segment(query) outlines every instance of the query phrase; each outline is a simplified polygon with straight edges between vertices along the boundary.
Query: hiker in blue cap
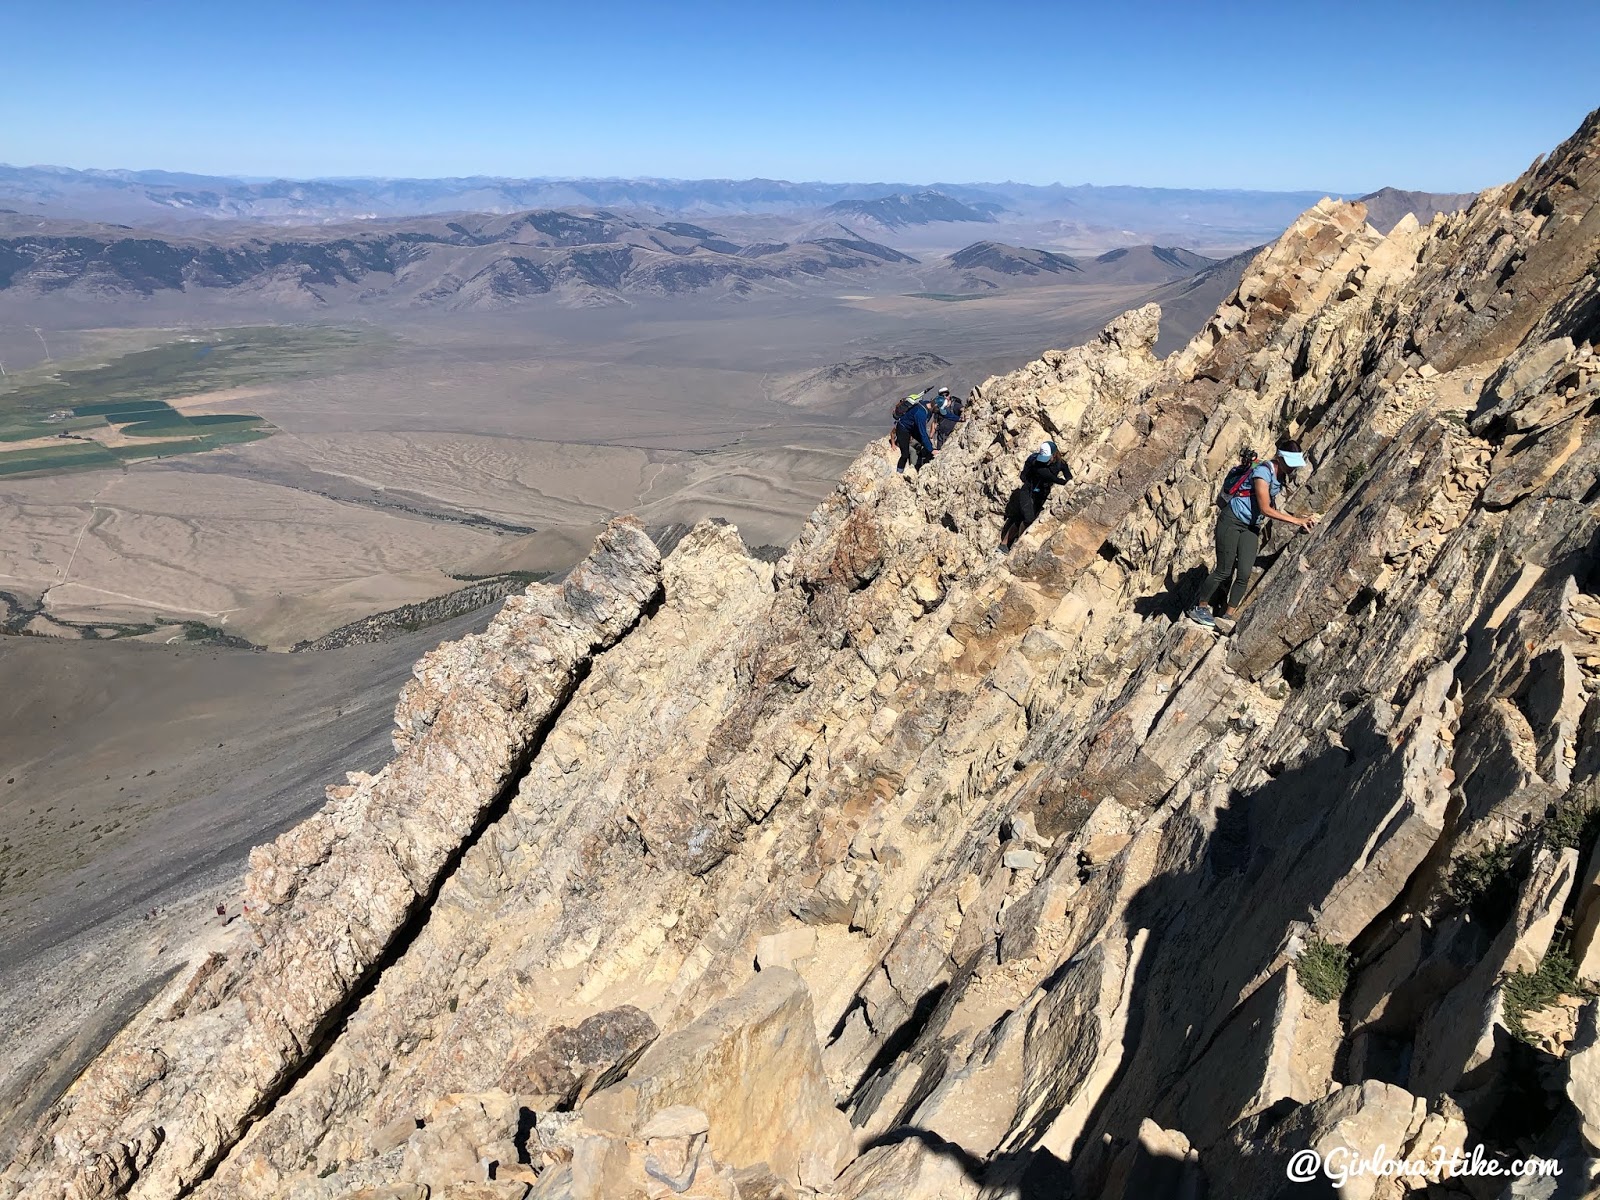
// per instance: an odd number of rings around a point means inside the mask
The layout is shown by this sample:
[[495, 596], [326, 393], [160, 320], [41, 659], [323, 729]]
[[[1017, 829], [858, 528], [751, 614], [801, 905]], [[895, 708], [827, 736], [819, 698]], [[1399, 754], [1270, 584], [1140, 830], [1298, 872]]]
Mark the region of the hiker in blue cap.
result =
[[949, 386], [941, 386], [937, 391], [937, 407], [936, 446], [942, 449], [954, 433], [964, 415], [962, 402], [957, 398], [952, 396]]
[[1054, 441], [1046, 439], [1035, 453], [1029, 455], [1021, 471], [1021, 485], [1010, 497], [1001, 537], [1001, 551], [1007, 551], [1043, 510], [1053, 486], [1070, 482], [1071, 473]]
[[[1259, 549], [1262, 530], [1267, 518], [1310, 530], [1315, 524], [1315, 518], [1295, 516], [1276, 508], [1276, 499], [1293, 472], [1308, 464], [1297, 440], [1281, 441], [1270, 459], [1256, 461], [1253, 451], [1227, 474], [1219, 499], [1215, 535], [1217, 565], [1203, 583], [1199, 595], [1200, 603], [1188, 612], [1189, 618], [1206, 627], [1227, 633], [1233, 630], [1235, 612], [1244, 598]], [[1214, 616], [1209, 603], [1219, 588], [1231, 581], [1223, 612]]]

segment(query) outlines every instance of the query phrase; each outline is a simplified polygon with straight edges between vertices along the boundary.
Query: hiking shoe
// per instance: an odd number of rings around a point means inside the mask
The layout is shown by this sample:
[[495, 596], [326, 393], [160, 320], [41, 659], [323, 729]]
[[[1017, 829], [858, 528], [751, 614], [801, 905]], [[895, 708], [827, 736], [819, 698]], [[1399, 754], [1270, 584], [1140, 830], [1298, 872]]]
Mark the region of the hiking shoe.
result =
[[1202, 607], [1197, 607], [1188, 611], [1186, 615], [1195, 622], [1205, 627], [1212, 629], [1217, 628], [1217, 622], [1210, 610]]

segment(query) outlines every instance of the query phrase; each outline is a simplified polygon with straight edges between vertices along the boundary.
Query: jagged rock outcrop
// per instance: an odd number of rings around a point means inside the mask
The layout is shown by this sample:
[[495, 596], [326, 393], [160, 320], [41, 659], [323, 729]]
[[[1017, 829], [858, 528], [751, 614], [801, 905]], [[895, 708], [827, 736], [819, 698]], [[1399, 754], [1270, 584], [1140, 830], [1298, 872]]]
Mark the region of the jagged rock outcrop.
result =
[[[397, 760], [255, 857], [247, 887], [257, 942], [198, 964], [132, 1024], [74, 1086], [5, 1175], [22, 1196], [261, 1197], [452, 1194], [910, 1197], [1278, 1193], [1292, 1153], [1485, 1145], [1489, 1155], [1559, 1157], [1571, 1196], [1596, 1172], [1593, 1004], [1563, 1053], [1527, 1043], [1528, 976], [1573, 927], [1580, 959], [1592, 944], [1600, 783], [1600, 113], [1546, 161], [1462, 213], [1378, 235], [1357, 205], [1321, 203], [1257, 258], [1200, 337], [1158, 361], [1154, 307], [1123, 315], [1094, 342], [985, 383], [935, 464], [902, 478], [881, 443], [862, 454], [777, 565], [750, 557], [731, 526], [699, 525], [661, 563], [635, 526], [615, 524], [574, 580], [512, 600], [489, 634], [425, 658], [397, 714]], [[1284, 502], [1323, 514], [1310, 536], [1278, 538], [1233, 636], [1222, 641], [1180, 617], [1206, 567], [1216, 482], [1244, 444], [1266, 447], [1286, 429], [1303, 440], [1317, 468]], [[994, 545], [1021, 456], [1047, 434], [1068, 454], [1075, 477], [1006, 557]]]

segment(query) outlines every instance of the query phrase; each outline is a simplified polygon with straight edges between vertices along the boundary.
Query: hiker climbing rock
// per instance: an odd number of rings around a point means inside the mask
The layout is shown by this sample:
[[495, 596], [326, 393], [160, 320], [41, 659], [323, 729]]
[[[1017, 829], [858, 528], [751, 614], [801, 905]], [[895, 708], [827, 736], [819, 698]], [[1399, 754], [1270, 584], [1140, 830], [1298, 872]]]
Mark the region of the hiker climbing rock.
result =
[[[1276, 499], [1295, 471], [1308, 465], [1298, 442], [1289, 439], [1279, 444], [1269, 459], [1259, 460], [1248, 450], [1240, 463], [1229, 471], [1217, 501], [1218, 513], [1215, 528], [1216, 567], [1202, 584], [1197, 604], [1187, 615], [1199, 624], [1225, 632], [1232, 632], [1235, 613], [1244, 598], [1259, 549], [1265, 520], [1272, 519], [1309, 530], [1315, 525], [1315, 518], [1295, 516], [1276, 508]], [[1210, 604], [1219, 587], [1230, 584], [1223, 612], [1214, 616]]]
[[1069, 482], [1071, 473], [1054, 442], [1046, 439], [1037, 451], [1029, 456], [1021, 471], [1021, 485], [1008, 500], [1006, 519], [1001, 536], [1001, 550], [1009, 549], [1020, 535], [1031, 525], [1043, 508], [1054, 485]]
[[923, 393], [911, 393], [897, 401], [893, 409], [891, 421], [891, 427], [888, 439], [891, 445], [896, 443], [896, 433], [899, 422], [912, 406], [920, 402], [922, 398]]
[[932, 395], [917, 395], [908, 399], [912, 401], [897, 418], [895, 426], [895, 441], [901, 451], [896, 471], [903, 474], [909, 461], [917, 471], [937, 453], [929, 426], [936, 407], [936, 398]]
[[949, 386], [941, 386], [937, 392], [937, 422], [935, 442], [937, 448], [942, 449], [954, 433], [964, 415], [962, 402], [958, 398], [952, 397]]

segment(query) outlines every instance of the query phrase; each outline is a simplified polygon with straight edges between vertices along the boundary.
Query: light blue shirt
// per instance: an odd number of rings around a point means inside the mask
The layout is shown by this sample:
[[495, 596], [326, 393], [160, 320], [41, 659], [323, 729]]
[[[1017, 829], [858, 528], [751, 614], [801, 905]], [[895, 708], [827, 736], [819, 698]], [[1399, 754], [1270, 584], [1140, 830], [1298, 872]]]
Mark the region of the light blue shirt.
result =
[[1229, 502], [1233, 512], [1241, 522], [1252, 526], [1256, 524], [1259, 516], [1256, 512], [1253, 498], [1254, 480], [1258, 478], [1266, 480], [1268, 484], [1269, 494], [1274, 506], [1283, 486], [1278, 480], [1275, 471], [1270, 463], [1259, 463], [1250, 471], [1250, 481], [1242, 494], [1229, 497]]

